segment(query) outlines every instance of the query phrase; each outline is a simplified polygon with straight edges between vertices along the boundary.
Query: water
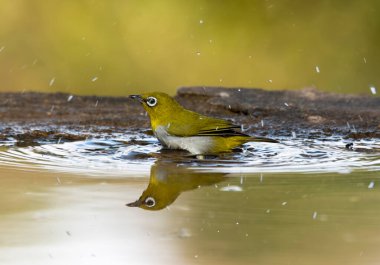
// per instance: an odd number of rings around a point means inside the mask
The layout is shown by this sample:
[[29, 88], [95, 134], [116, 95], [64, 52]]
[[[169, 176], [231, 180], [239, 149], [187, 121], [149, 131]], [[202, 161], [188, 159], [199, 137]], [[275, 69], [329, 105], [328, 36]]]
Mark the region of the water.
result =
[[58, 172], [67, 172], [93, 176], [124, 176], [139, 173], [148, 174], [152, 165], [157, 161], [167, 160], [187, 166], [185, 167], [215, 172], [235, 173], [292, 172], [314, 173], [327, 172], [348, 173], [355, 170], [380, 171], [380, 141], [374, 140], [365, 140], [355, 141], [352, 147], [346, 145], [353, 143], [338, 136], [320, 139], [308, 139], [292, 137], [279, 139], [281, 144], [263, 143], [248, 143], [240, 150], [234, 153], [218, 157], [207, 157], [203, 159], [199, 159], [184, 152], [163, 150], [155, 137], [140, 133], [131, 132], [127, 134], [98, 135], [92, 139], [84, 141], [69, 142], [53, 141], [37, 142], [37, 146], [15, 147], [16, 142], [11, 140], [0, 142], [3, 146], [4, 151], [0, 153], [1, 164], [29, 170], [46, 169]]
[[378, 250], [380, 243], [380, 143], [376, 140], [363, 140], [354, 143], [353, 149], [346, 149], [347, 142], [339, 137], [320, 139], [282, 138], [280, 144], [257, 143], [245, 145], [240, 152], [220, 157], [210, 157], [200, 160], [183, 152], [163, 151], [153, 137], [142, 134], [127, 134], [93, 138], [85, 141], [55, 143], [45, 142], [35, 146], [16, 147], [11, 140], [3, 141], [0, 153], [0, 264], [248, 264], [377, 264], [380, 259]]

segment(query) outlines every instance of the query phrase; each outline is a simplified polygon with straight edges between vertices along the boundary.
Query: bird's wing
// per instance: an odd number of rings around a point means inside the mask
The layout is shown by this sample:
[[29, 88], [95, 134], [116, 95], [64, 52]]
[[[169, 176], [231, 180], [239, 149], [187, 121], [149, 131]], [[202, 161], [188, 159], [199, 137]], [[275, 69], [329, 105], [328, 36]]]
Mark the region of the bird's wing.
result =
[[228, 127], [221, 128], [219, 127], [215, 127], [211, 129], [202, 130], [196, 135], [201, 136], [221, 136], [225, 137], [230, 136], [246, 136], [246, 135], [240, 132], [236, 131], [237, 128], [241, 128], [239, 127], [241, 126], [231, 125]]
[[187, 116], [188, 123], [179, 122], [175, 122], [170, 124], [167, 129], [167, 132], [172, 135], [181, 136], [225, 136], [223, 137], [232, 136], [244, 136], [246, 135], [235, 130], [241, 127], [240, 126], [234, 125], [230, 122], [225, 120], [198, 115], [191, 119]]

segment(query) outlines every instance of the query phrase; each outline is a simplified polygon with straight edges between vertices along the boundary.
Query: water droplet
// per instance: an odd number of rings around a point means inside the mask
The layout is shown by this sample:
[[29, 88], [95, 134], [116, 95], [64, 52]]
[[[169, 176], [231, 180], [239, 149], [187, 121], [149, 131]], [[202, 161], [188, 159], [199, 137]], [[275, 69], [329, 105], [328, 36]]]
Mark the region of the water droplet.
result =
[[199, 23], [202, 24], [205, 22], [201, 19], [200, 21], [199, 19]]
[[377, 94], [377, 92], [376, 87], [372, 86], [370, 86], [370, 90], [373, 95]]
[[226, 98], [230, 97], [230, 94], [226, 92], [221, 92], [220, 91], [219, 96], [223, 98]]
[[320, 69], [319, 66], [316, 66], [315, 69], [317, 73], [320, 73]]
[[98, 79], [98, 77], [94, 77], [90, 80], [93, 82], [97, 81]]
[[230, 186], [226, 186], [221, 188], [220, 191], [225, 191], [240, 192], [244, 190], [241, 187], [232, 185]]
[[316, 212], [317, 211], [313, 212], [312, 218], [315, 220], [317, 217], [318, 213]]
[[371, 181], [368, 186], [368, 189], [373, 189], [375, 185], [375, 182], [373, 181]]
[[50, 88], [54, 83], [55, 81], [55, 77], [54, 77], [50, 80], [49, 85]]
[[196, 51], [196, 55], [199, 56], [202, 54], [198, 51], [197, 53]]
[[366, 57], [363, 57], [363, 60], [366, 65], [367, 61]]
[[269, 83], [273, 83], [273, 80], [269, 79], [268, 81]]
[[73, 95], [69, 95], [67, 99], [68, 103], [69, 102], [73, 99], [74, 96]]
[[282, 201], [282, 206], [286, 206], [287, 204], [287, 202], [285, 200], [283, 203]]
[[5, 48], [5, 46], [1, 46], [0, 48], [0, 52], [2, 52]]

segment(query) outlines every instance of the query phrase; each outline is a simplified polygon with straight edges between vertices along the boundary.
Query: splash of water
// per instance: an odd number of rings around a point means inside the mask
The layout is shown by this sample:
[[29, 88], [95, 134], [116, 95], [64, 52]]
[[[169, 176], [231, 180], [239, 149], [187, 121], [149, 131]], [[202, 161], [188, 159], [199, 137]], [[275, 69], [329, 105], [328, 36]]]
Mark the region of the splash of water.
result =
[[280, 144], [260, 143], [249, 143], [244, 145], [243, 151], [218, 157], [207, 157], [203, 160], [199, 160], [182, 152], [174, 151], [167, 153], [160, 151], [161, 147], [155, 138], [137, 133], [132, 133], [128, 135], [121, 135], [110, 138], [106, 137], [82, 141], [59, 143], [49, 143], [38, 146], [20, 147], [9, 147], [0, 152], [0, 160], [1, 164], [28, 170], [46, 169], [61, 172], [77, 173], [94, 176], [116, 176], [135, 175], [149, 172], [150, 166], [158, 159], [167, 159], [186, 164], [190, 167], [203, 171], [212, 171], [232, 173], [281, 172], [333, 172], [346, 173], [356, 170], [366, 170], [373, 171], [380, 170], [380, 145], [379, 141], [363, 140], [355, 142], [353, 149], [347, 149], [344, 141], [340, 138], [320, 139], [284, 138], [280, 140]]

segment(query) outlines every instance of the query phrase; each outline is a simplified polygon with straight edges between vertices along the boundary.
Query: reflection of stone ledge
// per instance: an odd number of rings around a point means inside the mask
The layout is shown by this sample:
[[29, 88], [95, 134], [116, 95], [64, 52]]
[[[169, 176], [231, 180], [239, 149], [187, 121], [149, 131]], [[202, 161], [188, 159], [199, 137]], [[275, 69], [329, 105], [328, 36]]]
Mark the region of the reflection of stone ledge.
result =
[[[321, 137], [334, 134], [354, 138], [363, 138], [380, 137], [380, 98], [375, 96], [348, 95], [324, 93], [314, 89], [306, 89], [299, 91], [269, 91], [258, 89], [202, 87], [188, 87], [179, 89], [176, 97], [179, 102], [188, 108], [209, 115], [229, 119], [238, 124], [242, 124], [244, 132], [259, 135], [289, 136], [294, 135], [309, 137]], [[33, 93], [1, 93], [0, 98], [0, 140], [7, 137], [27, 134], [28, 137], [45, 135], [41, 133], [30, 133], [35, 130], [49, 132], [49, 137], [65, 137], [58, 132], [60, 126], [64, 126], [72, 131], [105, 133], [116, 132], [124, 132], [129, 129], [136, 130], [146, 130], [149, 126], [149, 121], [142, 107], [136, 102], [124, 97], [71, 96], [67, 94], [57, 93], [53, 94]]]

